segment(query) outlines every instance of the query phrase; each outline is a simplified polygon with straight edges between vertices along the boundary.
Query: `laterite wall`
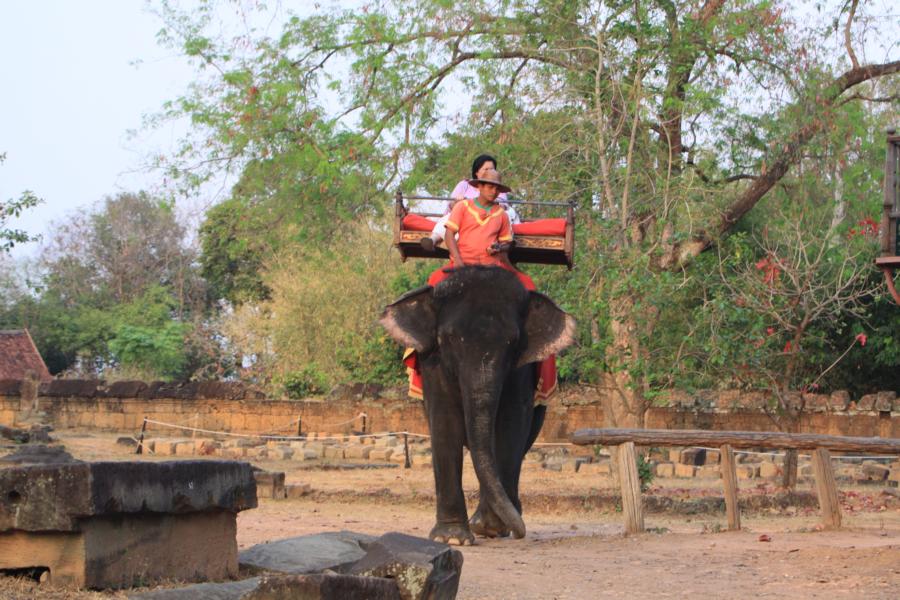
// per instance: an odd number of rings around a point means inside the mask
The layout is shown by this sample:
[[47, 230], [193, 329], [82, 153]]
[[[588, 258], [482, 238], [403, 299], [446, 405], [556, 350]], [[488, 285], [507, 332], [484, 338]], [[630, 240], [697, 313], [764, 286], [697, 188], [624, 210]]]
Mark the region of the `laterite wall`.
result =
[[[240, 384], [215, 382], [182, 384], [119, 382], [107, 385], [102, 381], [56, 380], [39, 385], [15, 380], [4, 380], [0, 382], [0, 424], [14, 426], [41, 419], [59, 429], [72, 428], [129, 432], [138, 431], [144, 418], [191, 427], [227, 432], [296, 434], [296, 422], [299, 418], [303, 432], [341, 432], [362, 429], [360, 414], [365, 412], [367, 432], [393, 431], [428, 432], [421, 402], [406, 399], [399, 391], [375, 389], [362, 386], [346, 386], [327, 398], [302, 401], [274, 400]], [[688, 428], [759, 431], [776, 429], [764, 410], [766, 395], [728, 391], [706, 392], [691, 395], [674, 391], [667, 400], [668, 406], [649, 410], [646, 426], [652, 428], [684, 429]], [[845, 391], [827, 395], [797, 395], [792, 401], [806, 403], [800, 431], [827, 434], [900, 438], [900, 401], [892, 390], [853, 399]], [[605, 426], [599, 392], [592, 388], [569, 388], [552, 398], [542, 434], [542, 441], [561, 441], [577, 429]], [[178, 430], [151, 426], [156, 435], [186, 435]]]

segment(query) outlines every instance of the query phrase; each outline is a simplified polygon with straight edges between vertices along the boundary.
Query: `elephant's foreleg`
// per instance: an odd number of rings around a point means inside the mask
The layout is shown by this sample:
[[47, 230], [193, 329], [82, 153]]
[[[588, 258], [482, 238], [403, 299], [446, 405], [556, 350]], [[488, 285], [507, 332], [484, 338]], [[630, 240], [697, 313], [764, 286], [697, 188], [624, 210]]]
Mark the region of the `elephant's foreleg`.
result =
[[433, 540], [456, 545], [465, 545], [474, 543], [474, 537], [469, 529], [467, 512], [462, 484], [463, 447], [465, 439], [464, 427], [461, 410], [455, 411], [447, 410], [447, 405], [439, 401], [427, 407], [432, 440], [432, 458], [435, 483], [437, 508], [436, 523], [429, 536]]

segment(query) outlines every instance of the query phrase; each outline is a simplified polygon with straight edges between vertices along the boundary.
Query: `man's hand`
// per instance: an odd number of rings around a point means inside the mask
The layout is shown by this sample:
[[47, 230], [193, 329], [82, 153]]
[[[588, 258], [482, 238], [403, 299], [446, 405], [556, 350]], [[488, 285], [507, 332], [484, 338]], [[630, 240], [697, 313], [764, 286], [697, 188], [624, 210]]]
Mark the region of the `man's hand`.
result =
[[512, 246], [512, 242], [501, 243], [497, 242], [488, 247], [487, 251], [489, 255], [495, 255], [499, 253], [508, 253]]

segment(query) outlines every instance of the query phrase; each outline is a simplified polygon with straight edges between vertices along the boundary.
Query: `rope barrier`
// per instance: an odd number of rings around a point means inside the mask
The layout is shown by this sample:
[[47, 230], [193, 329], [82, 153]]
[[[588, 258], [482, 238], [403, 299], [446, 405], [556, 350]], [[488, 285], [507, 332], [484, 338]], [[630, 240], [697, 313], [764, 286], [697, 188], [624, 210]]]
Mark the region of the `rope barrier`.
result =
[[[220, 431], [188, 426], [151, 419], [146, 419], [146, 423], [175, 429], [221, 436], [284, 441], [300, 441], [339, 440], [343, 441], [346, 435], [336, 436], [317, 436], [313, 439], [306, 435], [297, 436], [293, 435], [251, 434]], [[430, 439], [432, 435], [406, 431], [405, 430], [353, 435], [354, 438], [375, 438], [406, 435], [417, 438]], [[859, 456], [832, 456], [832, 460], [889, 459], [896, 458], [893, 456], [867, 455]], [[745, 450], [734, 450], [734, 454], [780, 456], [784, 456], [784, 452], [761, 452]], [[572, 446], [571, 442], [535, 442], [532, 447], [553, 447]], [[333, 427], [347, 424], [367, 415], [365, 413], [361, 413], [347, 421], [326, 426]], [[719, 448], [699, 447], [694, 448], [718, 452]], [[798, 454], [799, 457], [810, 458], [809, 454]], [[300, 419], [295, 419], [288, 427], [297, 423]], [[139, 441], [132, 437], [134, 441]]]
[[[312, 441], [309, 436], [294, 436], [263, 434], [251, 434], [220, 431], [186, 426], [159, 421], [151, 419], [146, 419], [147, 423], [180, 430], [197, 432], [215, 435], [255, 439], [269, 439], [283, 441]], [[429, 435], [406, 431], [400, 431], [398, 432], [387, 432], [368, 434], [353, 435], [354, 438], [372, 438], [403, 435], [405, 434], [412, 437], [427, 438], [432, 437]], [[317, 436], [314, 441], [323, 440], [343, 440], [345, 436]], [[365, 413], [362, 413], [350, 421], [357, 419]]]

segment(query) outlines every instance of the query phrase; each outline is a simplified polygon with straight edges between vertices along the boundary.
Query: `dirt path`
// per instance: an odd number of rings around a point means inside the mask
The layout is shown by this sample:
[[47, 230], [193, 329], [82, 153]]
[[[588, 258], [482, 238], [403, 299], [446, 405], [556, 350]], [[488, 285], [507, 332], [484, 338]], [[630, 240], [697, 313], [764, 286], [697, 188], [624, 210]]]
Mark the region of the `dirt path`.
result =
[[[707, 533], [724, 519], [717, 515], [691, 520], [661, 516], [648, 517], [648, 526], [664, 533], [649, 533], [635, 537], [624, 537], [618, 515], [587, 513], [536, 514], [525, 517], [530, 531], [524, 540], [480, 540], [478, 546], [462, 548], [465, 558], [459, 599], [710, 598], [897, 598], [900, 593], [900, 513], [868, 514], [853, 517], [850, 529], [834, 532], [815, 531], [815, 517], [745, 517], [746, 530], [736, 533]], [[425, 536], [433, 523], [432, 507], [334, 502], [321, 498], [263, 503], [258, 509], [240, 514], [238, 540], [241, 547], [294, 535], [346, 529], [378, 535], [390, 529]], [[770, 536], [772, 542], [759, 542], [761, 533]]]
[[[480, 540], [477, 546], [462, 548], [465, 557], [459, 599], [475, 599], [704, 598], [900, 599], [900, 500], [875, 488], [855, 488], [845, 495], [844, 529], [837, 532], [816, 531], [818, 515], [812, 506], [753, 511], [742, 516], [743, 532], [717, 533], [726, 522], [721, 512], [693, 514], [648, 514], [645, 521], [651, 533], [624, 538], [621, 517], [612, 507], [594, 508], [580, 501], [611, 490], [612, 480], [543, 470], [527, 470], [523, 475], [528, 535], [524, 540]], [[261, 500], [258, 509], [242, 512], [238, 518], [238, 543], [240, 548], [292, 536], [345, 529], [377, 535], [393, 530], [426, 537], [433, 523], [433, 482], [429, 468], [336, 470], [310, 469], [300, 463], [261, 461], [262, 468], [286, 470], [288, 482], [310, 483], [314, 494], [294, 500]], [[80, 459], [131, 460], [135, 456], [116, 444], [112, 436], [65, 436], [66, 448]], [[0, 599], [48, 598], [74, 600], [106, 600], [125, 597], [114, 593], [50, 592], [25, 583], [0, 578]], [[680, 498], [721, 495], [716, 482], [685, 482], [661, 481], [655, 493]], [[473, 473], [467, 469], [463, 483], [470, 493], [477, 489]], [[566, 502], [529, 502], [529, 493], [542, 499], [565, 498]], [[765, 496], [770, 488], [753, 486], [750, 492]], [[771, 542], [760, 541], [760, 535], [770, 536]]]

